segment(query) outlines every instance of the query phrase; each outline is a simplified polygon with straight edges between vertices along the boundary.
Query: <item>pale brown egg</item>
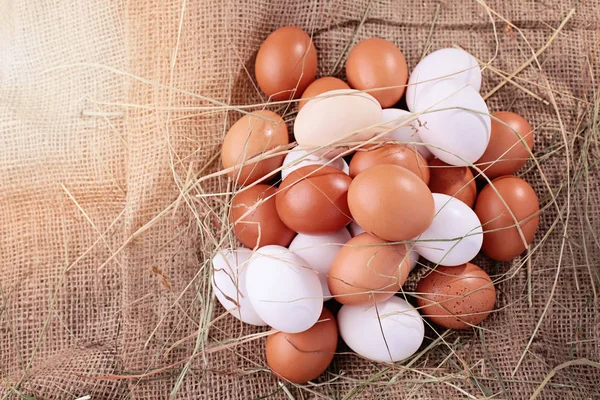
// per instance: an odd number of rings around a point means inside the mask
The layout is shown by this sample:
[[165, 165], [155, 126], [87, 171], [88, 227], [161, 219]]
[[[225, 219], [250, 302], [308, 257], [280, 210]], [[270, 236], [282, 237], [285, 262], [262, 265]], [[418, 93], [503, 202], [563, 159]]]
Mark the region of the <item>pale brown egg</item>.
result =
[[469, 263], [458, 266], [438, 266], [427, 275], [420, 280], [417, 286], [417, 303], [420, 311], [432, 322], [445, 328], [454, 329], [467, 329], [482, 322], [494, 308], [496, 297], [496, 291], [491, 279], [485, 271], [473, 264]]
[[287, 26], [278, 29], [270, 34], [262, 44], [257, 54], [255, 64], [255, 73], [257, 82], [262, 91], [276, 101], [287, 100], [294, 98], [299, 98], [307, 87], [315, 78], [317, 70], [317, 54], [313, 42], [307, 33], [300, 28], [292, 26]]
[[382, 164], [394, 164], [406, 168], [415, 174], [427, 185], [430, 178], [430, 173], [427, 162], [419, 152], [405, 145], [393, 144], [370, 144], [363, 147], [356, 152], [351, 160], [349, 172], [350, 176], [354, 177], [363, 171], [375, 165]]
[[386, 300], [394, 295], [405, 282], [410, 271], [410, 260], [406, 244], [391, 244], [368, 233], [362, 233], [349, 240], [340, 250], [335, 257], [328, 275], [328, 285], [331, 293], [339, 303], [349, 305], [365, 305]]
[[280, 186], [276, 198], [276, 205], [278, 214], [283, 222], [293, 231], [309, 234], [320, 234], [336, 232], [346, 226], [351, 221], [350, 212], [348, 208], [347, 193], [352, 179], [342, 171], [334, 167], [319, 165], [308, 165], [291, 172], [284, 180]]
[[234, 233], [239, 241], [247, 247], [251, 249], [256, 247], [259, 248], [268, 245], [278, 245], [285, 246], [289, 245], [296, 233], [287, 227], [281, 220], [277, 214], [275, 196], [277, 188], [262, 184], [257, 184], [255, 186], [242, 190], [233, 197], [229, 216], [230, 222], [233, 226]]
[[[532, 187], [525, 181], [513, 176], [503, 176], [492, 180], [496, 190], [489, 184], [481, 191], [477, 199], [474, 210], [482, 225], [484, 234], [482, 250], [488, 256], [497, 261], [508, 261], [522, 253], [533, 240], [539, 224], [539, 202], [536, 194]], [[513, 213], [523, 234], [526, 243], [525, 245], [511, 213]]]
[[433, 197], [427, 185], [418, 177], [406, 168], [390, 164], [379, 164], [365, 170], [354, 178], [348, 192], [348, 203], [353, 219], [366, 231], [387, 241], [400, 241], [412, 239], [425, 231], [433, 220], [435, 207]]
[[510, 112], [503, 111], [492, 114], [491, 125], [490, 140], [485, 152], [476, 164], [485, 174], [488, 178], [493, 179], [500, 176], [513, 174], [519, 170], [526, 162], [530, 157], [530, 151], [533, 147], [534, 141], [534, 134], [528, 122], [520, 115]]
[[282, 165], [285, 155], [267, 156], [262, 160], [242, 166], [240, 165], [249, 160], [277, 147], [289, 144], [288, 128], [282, 118], [274, 112], [266, 110], [262, 110], [243, 116], [231, 127], [224, 138], [221, 155], [222, 164], [225, 169], [234, 167], [227, 175], [235, 180], [237, 184], [246, 185], [261, 180], [267, 175]]
[[323, 77], [316, 80], [309, 85], [303, 93], [301, 97], [302, 100], [299, 103], [299, 110], [311, 99], [323, 93], [334, 90], [343, 89], [350, 89], [349, 85], [340, 79], [333, 77]]
[[473, 207], [477, 194], [477, 190], [475, 180], [472, 171], [467, 166], [452, 166], [438, 159], [435, 159], [430, 162], [430, 176], [429, 187], [432, 193], [442, 193], [456, 198], [462, 201], [470, 207]]
[[299, 333], [292, 333], [278, 332], [267, 337], [266, 344], [266, 356], [267, 364], [276, 375], [293, 383], [304, 383], [320, 376], [327, 368], [333, 359], [336, 350], [338, 339], [338, 331], [336, 321], [329, 310], [324, 307], [317, 323], [307, 330]]
[[[351, 50], [346, 63], [346, 75], [349, 83], [352, 88], [366, 91], [378, 100], [383, 108], [389, 108], [399, 101], [405, 91], [408, 78], [408, 69], [405, 57], [399, 48], [391, 42], [380, 38], [372, 38], [360, 42]], [[393, 87], [385, 90], [369, 90], [383, 87]]]

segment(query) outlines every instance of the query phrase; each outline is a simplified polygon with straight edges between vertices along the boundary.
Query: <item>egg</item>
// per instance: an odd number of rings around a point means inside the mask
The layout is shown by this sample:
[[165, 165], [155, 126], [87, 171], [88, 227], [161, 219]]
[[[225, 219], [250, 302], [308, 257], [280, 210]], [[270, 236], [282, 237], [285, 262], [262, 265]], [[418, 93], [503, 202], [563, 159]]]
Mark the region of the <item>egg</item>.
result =
[[246, 280], [246, 287], [251, 304], [259, 317], [271, 327], [284, 332], [293, 333], [302, 332], [310, 328], [317, 322], [323, 307], [321, 284], [316, 273], [306, 266], [306, 262], [285, 247], [274, 245], [270, 245], [258, 249], [250, 258], [248, 262]]
[[334, 90], [343, 89], [350, 89], [350, 86], [340, 79], [333, 77], [323, 77], [316, 80], [309, 85], [303, 93], [301, 97], [301, 101], [299, 103], [299, 111], [305, 105], [307, 101], [323, 93]]
[[351, 239], [350, 233], [345, 227], [336, 232], [318, 235], [298, 234], [289, 245], [289, 249], [307, 262], [308, 266], [318, 273], [322, 285], [324, 300], [329, 300], [331, 297], [328, 287], [327, 278], [334, 259], [344, 244]]
[[422, 256], [433, 263], [448, 266], [455, 266], [463, 264], [473, 259], [478, 253], [482, 246], [483, 238], [483, 233], [480, 221], [474, 211], [461, 201], [445, 194], [433, 193], [435, 204], [435, 216], [431, 224], [417, 239], [415, 246], [416, 251]]
[[488, 109], [483, 99], [477, 91], [465, 83], [455, 79], [445, 79], [428, 85], [420, 91], [419, 98], [417, 99], [414, 112], [419, 114], [419, 136], [435, 156], [448, 164], [458, 166], [467, 166], [477, 161], [484, 153], [489, 142], [491, 122]]
[[213, 272], [211, 282], [213, 290], [217, 298], [224, 308], [235, 317], [240, 320], [251, 325], [262, 326], [267, 325], [258, 315], [255, 311], [248, 297], [246, 288], [247, 262], [251, 255], [251, 250], [243, 248], [239, 248], [234, 250], [225, 249], [218, 252], [212, 259]]
[[256, 57], [255, 66], [255, 73], [257, 82], [262, 91], [272, 99], [277, 101], [288, 100], [294, 98], [299, 98], [307, 87], [315, 78], [317, 70], [317, 54], [313, 42], [307, 33], [298, 27], [290, 26], [285, 26], [271, 33], [261, 45]]
[[434, 159], [429, 165], [430, 176], [429, 187], [433, 193], [442, 193], [454, 197], [468, 205], [469, 207], [473, 207], [477, 194], [477, 189], [474, 177], [470, 168], [462, 166], [457, 167], [449, 165], [438, 159]]
[[482, 79], [481, 70], [476, 59], [470, 54], [463, 50], [454, 48], [446, 48], [435, 51], [424, 58], [419, 62], [410, 75], [406, 95], [406, 100], [409, 110], [414, 111], [415, 107], [415, 102], [420, 96], [420, 92], [428, 85], [441, 79], [448, 78], [456, 79], [462, 83], [470, 85], [475, 91], [479, 92]]
[[416, 353], [424, 339], [424, 323], [417, 310], [404, 300], [394, 296], [383, 302], [377, 303], [377, 305], [359, 306], [346, 305], [342, 306], [337, 316], [340, 335], [346, 344], [355, 352], [361, 356], [377, 362], [396, 362], [404, 360]]
[[467, 329], [482, 322], [494, 308], [496, 297], [496, 291], [492, 281], [486, 272], [474, 264], [467, 263], [459, 266], [451, 267], [438, 266], [420, 280], [417, 286], [417, 303], [421, 312], [432, 322], [449, 329]]
[[434, 211], [434, 204], [432, 195], [426, 184], [413, 173], [407, 169], [396, 165], [386, 164], [380, 164], [367, 169], [356, 176], [350, 185], [348, 192], [348, 205], [353, 218], [366, 231], [387, 241], [401, 241], [411, 239], [425, 231], [433, 219]]
[[[392, 106], [399, 101], [405, 91], [408, 78], [408, 69], [405, 57], [399, 48], [391, 42], [380, 38], [371, 38], [360, 42], [351, 50], [346, 63], [346, 74], [349, 84], [353, 88], [370, 92], [384, 108]], [[371, 90], [385, 87], [391, 88], [383, 90]]]
[[427, 162], [419, 152], [404, 145], [376, 143], [376, 144], [365, 145], [354, 154], [350, 164], [349, 173], [351, 177], [355, 177], [360, 173], [369, 168], [375, 165], [384, 164], [393, 164], [407, 169], [412, 172], [426, 184], [428, 184], [430, 178], [430, 174]]
[[[484, 230], [483, 243], [483, 250], [486, 255], [497, 261], [509, 261], [522, 253], [533, 240], [539, 224], [539, 202], [536, 194], [532, 187], [525, 181], [513, 176], [503, 176], [493, 180], [492, 184], [483, 188], [475, 204], [475, 212], [481, 221]], [[511, 212], [518, 222], [524, 237], [526, 246], [517, 228]]]
[[402, 244], [393, 245], [368, 233], [362, 233], [348, 241], [336, 255], [329, 272], [328, 284], [330, 292], [339, 303], [353, 305], [364, 305], [385, 300], [393, 296], [405, 282], [410, 271], [410, 262], [406, 245]]
[[384, 138], [397, 141], [401, 144], [406, 144], [417, 149], [422, 156], [427, 160], [434, 158], [425, 145], [414, 144], [423, 142], [422, 141], [418, 133], [418, 124], [417, 117], [413, 114], [405, 110], [393, 108], [382, 109], [381, 124], [381, 128], [387, 130], [394, 126], [398, 126], [398, 127], [385, 134]]
[[[326, 92], [307, 102], [299, 112], [294, 123], [294, 132], [297, 144], [305, 148], [316, 148], [333, 144], [342, 144], [362, 141], [372, 138], [378, 131], [378, 125], [381, 119], [381, 107], [375, 98], [369, 94], [350, 89], [340, 89]], [[334, 154], [331, 148], [322, 150], [332, 158]], [[348, 149], [342, 146], [337, 148], [338, 154]]]
[[225, 169], [232, 168], [227, 174], [239, 184], [246, 185], [261, 180], [267, 175], [281, 166], [284, 159], [284, 155], [269, 156], [259, 161], [242, 166], [241, 164], [270, 150], [289, 144], [288, 131], [286, 124], [279, 115], [268, 110], [263, 110], [242, 116], [228, 131], [223, 142], [221, 154], [222, 165]]
[[289, 245], [296, 233], [285, 225], [280, 218], [276, 209], [276, 198], [277, 188], [262, 184], [257, 185], [241, 190], [233, 197], [229, 217], [230, 222], [233, 226], [233, 231], [237, 239], [247, 247], [252, 248], [275, 244], [285, 246]]
[[320, 376], [327, 368], [333, 359], [338, 341], [338, 331], [336, 322], [331, 312], [324, 307], [318, 321], [306, 331], [298, 333], [277, 332], [267, 337], [266, 344], [266, 360], [268, 365], [277, 376], [294, 383], [304, 383]]
[[530, 157], [530, 152], [533, 147], [534, 139], [534, 135], [530, 125], [521, 115], [505, 111], [492, 114], [490, 141], [485, 152], [477, 162], [477, 166], [481, 169], [490, 180], [503, 175], [510, 175], [516, 173], [526, 162]]
[[348, 189], [352, 180], [348, 175], [333, 167], [317, 165], [309, 165], [294, 171], [287, 176], [280, 186], [276, 196], [276, 202], [277, 212], [284, 224], [294, 231], [309, 234], [321, 234], [335, 232], [346, 226], [350, 220], [350, 213], [347, 199]]
[[297, 146], [291, 150], [285, 157], [283, 163], [283, 167], [281, 171], [282, 181], [292, 172], [302, 167], [309, 165], [326, 165], [337, 168], [347, 174], [349, 174], [349, 166], [345, 160], [341, 157], [334, 159], [330, 159], [325, 156], [317, 155], [310, 152]]

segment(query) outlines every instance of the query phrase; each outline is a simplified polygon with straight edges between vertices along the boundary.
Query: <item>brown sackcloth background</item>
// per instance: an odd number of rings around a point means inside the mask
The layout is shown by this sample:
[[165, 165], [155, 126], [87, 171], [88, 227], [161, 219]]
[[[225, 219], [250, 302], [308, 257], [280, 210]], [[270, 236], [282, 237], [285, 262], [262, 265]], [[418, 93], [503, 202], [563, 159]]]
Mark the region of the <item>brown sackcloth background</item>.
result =
[[[498, 286], [497, 311], [477, 330], [449, 334], [406, 371], [401, 365], [388, 369], [346, 353], [338, 356], [319, 386], [285, 387], [294, 398], [370, 398], [425, 399], [462, 398], [528, 399], [554, 367], [575, 359], [599, 360], [600, 333], [598, 269], [600, 262], [600, 193], [597, 164], [572, 188], [574, 166], [581, 162], [582, 132], [588, 125], [599, 74], [600, 2], [571, 0], [523, 1], [496, 1], [488, 5], [520, 29], [526, 39], [495, 15], [498, 42], [485, 6], [472, 1], [264, 0], [222, 1], [212, 0], [0, 0], [0, 391], [5, 398], [72, 399], [88, 395], [95, 399], [164, 399], [177, 387], [176, 399], [213, 399], [290, 398], [264, 365], [263, 340], [251, 341], [196, 357], [179, 383], [183, 363], [142, 379], [104, 379], [97, 376], [140, 374], [188, 359], [196, 347], [209, 349], [258, 331], [227, 316], [199, 334], [199, 327], [224, 313], [219, 304], [210, 303], [203, 255], [213, 250], [208, 226], [215, 226], [215, 215], [195, 195], [226, 190], [225, 180], [207, 180], [182, 197], [180, 188], [219, 167], [199, 170], [217, 153], [224, 131], [241, 114], [217, 108], [201, 96], [231, 104], [250, 104], [262, 101], [243, 67], [251, 71], [254, 53], [268, 33], [283, 25], [298, 25], [313, 34], [319, 57], [319, 74], [328, 74], [366, 14], [356, 40], [377, 36], [391, 40], [403, 50], [412, 69], [421, 56], [431, 32], [431, 49], [457, 45], [488, 61], [499, 47], [493, 66], [511, 73], [547, 41], [572, 7], [577, 11], [536, 63], [518, 75], [532, 83], [517, 82], [549, 101], [548, 84], [555, 90], [559, 113], [509, 83], [488, 100], [490, 110], [512, 110], [525, 116], [536, 129], [535, 151], [561, 213], [552, 204], [544, 211], [535, 244], [544, 243], [531, 257], [531, 301], [529, 305], [527, 268], [478, 260], [496, 279], [513, 270]], [[539, 395], [544, 399], [600, 399], [600, 369], [578, 364], [559, 370]], [[522, 172], [538, 193], [543, 206], [549, 204], [550, 193], [532, 162]], [[485, 70], [483, 94], [502, 81], [496, 74]], [[216, 211], [224, 203], [220, 196], [208, 200]], [[588, 156], [590, 164], [599, 157], [594, 144]], [[534, 337], [518, 368], [517, 364], [535, 330]], [[437, 336], [429, 329], [427, 344]]]

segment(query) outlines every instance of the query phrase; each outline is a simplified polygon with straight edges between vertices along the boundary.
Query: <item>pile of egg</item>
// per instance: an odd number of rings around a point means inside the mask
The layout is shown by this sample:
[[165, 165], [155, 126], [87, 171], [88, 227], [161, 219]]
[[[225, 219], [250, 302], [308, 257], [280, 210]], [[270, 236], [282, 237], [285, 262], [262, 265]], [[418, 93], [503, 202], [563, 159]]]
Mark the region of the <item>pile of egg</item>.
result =
[[[272, 33], [258, 51], [254, 70], [259, 87], [273, 100], [285, 101], [299, 98], [299, 110], [292, 127], [297, 146], [289, 150], [288, 128], [279, 114], [266, 110], [246, 114], [233, 125], [225, 137], [222, 149], [222, 164], [239, 188], [232, 200], [230, 221], [237, 240], [246, 247], [219, 250], [213, 260], [213, 289], [219, 301], [235, 317], [248, 324], [273, 328], [266, 341], [266, 362], [276, 375], [291, 382], [307, 382], [323, 373], [335, 355], [339, 334], [348, 347], [361, 357], [380, 362], [405, 361], [421, 347], [425, 334], [423, 315], [435, 327], [465, 329], [479, 324], [494, 308], [496, 293], [492, 280], [484, 270], [470, 262], [480, 251], [496, 261], [508, 261], [521, 254], [532, 241], [538, 226], [539, 202], [530, 184], [513, 175], [530, 157], [534, 134], [526, 120], [510, 111], [491, 114], [479, 93], [482, 73], [475, 58], [461, 49], [449, 48], [435, 51], [421, 60], [409, 76], [403, 52], [391, 42], [377, 38], [361, 41], [351, 50], [346, 63], [347, 83], [333, 76], [316, 79], [317, 53], [309, 36], [297, 27], [283, 27]], [[400, 289], [420, 257], [428, 261], [426, 272], [411, 297]], [[335, 317], [323, 304], [332, 299], [343, 305]], [[392, 108], [405, 94], [408, 111]], [[477, 194], [476, 176], [487, 184]], [[263, 182], [279, 183], [278, 187]]]

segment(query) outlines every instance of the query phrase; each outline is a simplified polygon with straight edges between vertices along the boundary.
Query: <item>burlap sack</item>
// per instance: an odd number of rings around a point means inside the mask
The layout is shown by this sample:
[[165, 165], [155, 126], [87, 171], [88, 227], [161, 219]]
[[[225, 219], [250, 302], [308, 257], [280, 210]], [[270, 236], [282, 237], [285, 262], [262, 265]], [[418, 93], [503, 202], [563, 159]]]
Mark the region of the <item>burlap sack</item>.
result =
[[[0, 368], [2, 398], [70, 399], [86, 396], [96, 399], [202, 398], [207, 399], [290, 398], [530, 398], [540, 386], [542, 399], [600, 399], [600, 371], [585, 360], [599, 360], [598, 277], [600, 227], [598, 150], [597, 89], [600, 3], [596, 1], [494, 2], [487, 6], [473, 2], [329, 1], [251, 0], [224, 2], [213, 0], [49, 1], [2, 0], [0, 4]], [[413, 67], [426, 48], [460, 45], [477, 56], [501, 70], [511, 74], [554, 36], [548, 48], [515, 81], [540, 99], [509, 83], [487, 100], [491, 110], [512, 110], [525, 116], [536, 129], [535, 149], [545, 180], [532, 162], [523, 171], [545, 207], [530, 264], [521, 266], [478, 260], [498, 281], [498, 310], [477, 330], [438, 336], [429, 329], [426, 351], [407, 369], [400, 364], [388, 367], [362, 360], [341, 347], [333, 365], [317, 385], [281, 385], [266, 368], [263, 353], [264, 339], [247, 336], [260, 331], [227, 316], [208, 324], [224, 312], [210, 294], [205, 256], [211, 256], [226, 196], [197, 197], [229, 190], [223, 178], [194, 182], [219, 168], [216, 162], [203, 169], [217, 154], [225, 130], [241, 114], [223, 109], [218, 102], [238, 105], [258, 103], [264, 99], [250, 79], [255, 51], [267, 34], [281, 25], [298, 25], [312, 34], [319, 53], [319, 74], [334, 72], [342, 76], [346, 44], [378, 35], [397, 43]], [[484, 94], [503, 80], [490, 70], [484, 72]], [[573, 8], [575, 12], [559, 33], [554, 32]]]

